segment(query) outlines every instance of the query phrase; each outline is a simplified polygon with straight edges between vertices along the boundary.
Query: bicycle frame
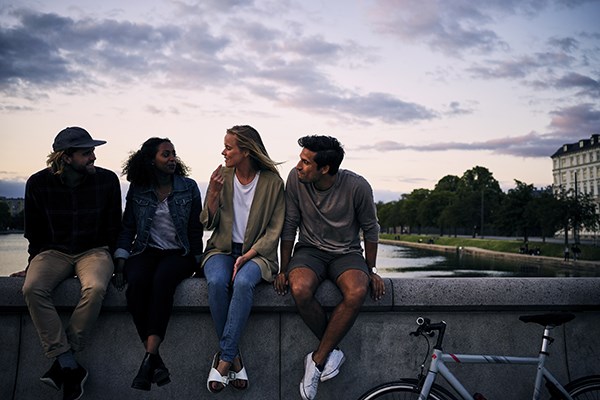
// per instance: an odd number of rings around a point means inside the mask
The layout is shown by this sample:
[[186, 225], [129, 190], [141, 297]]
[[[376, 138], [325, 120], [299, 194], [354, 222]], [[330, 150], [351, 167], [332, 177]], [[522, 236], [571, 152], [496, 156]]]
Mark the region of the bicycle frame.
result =
[[548, 347], [552, 340], [550, 333], [554, 326], [546, 326], [544, 332], [541, 351], [537, 357], [503, 356], [471, 354], [460, 354], [444, 353], [440, 347], [436, 345], [433, 352], [431, 361], [428, 372], [419, 396], [419, 400], [427, 400], [431, 388], [438, 374], [444, 377], [450, 386], [465, 400], [473, 400], [473, 395], [463, 385], [447, 367], [445, 363], [472, 364], [506, 364], [537, 365], [537, 371], [532, 400], [539, 400], [541, 395], [542, 383], [543, 378], [551, 382], [562, 395], [568, 400], [573, 399], [544, 365], [548, 355]]

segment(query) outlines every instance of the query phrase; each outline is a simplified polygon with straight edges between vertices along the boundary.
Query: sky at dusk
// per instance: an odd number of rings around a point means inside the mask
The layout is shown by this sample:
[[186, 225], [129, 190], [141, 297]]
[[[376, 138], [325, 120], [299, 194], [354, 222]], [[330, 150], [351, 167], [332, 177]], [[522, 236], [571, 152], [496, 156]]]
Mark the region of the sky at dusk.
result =
[[479, 0], [280, 1], [222, 0], [194, 1], [3, 0], [0, 4], [0, 124], [2, 143], [0, 150], [0, 196], [22, 197], [26, 177], [43, 168], [55, 135], [66, 126], [83, 126], [95, 138], [109, 142], [96, 149], [97, 165], [119, 172], [127, 156], [151, 136], [169, 137], [204, 194], [210, 174], [221, 161], [225, 129], [243, 123], [258, 129], [273, 160], [284, 162], [280, 171], [284, 178], [299, 158], [298, 137], [311, 134], [335, 135], [344, 145], [347, 154], [342, 166], [368, 178], [378, 201], [391, 201], [418, 188], [432, 189], [444, 175], [459, 175], [476, 166], [488, 167], [505, 191], [513, 187], [515, 179], [540, 187], [552, 184], [551, 155], [564, 143], [574, 143], [600, 131], [600, 1], [570, 0]]

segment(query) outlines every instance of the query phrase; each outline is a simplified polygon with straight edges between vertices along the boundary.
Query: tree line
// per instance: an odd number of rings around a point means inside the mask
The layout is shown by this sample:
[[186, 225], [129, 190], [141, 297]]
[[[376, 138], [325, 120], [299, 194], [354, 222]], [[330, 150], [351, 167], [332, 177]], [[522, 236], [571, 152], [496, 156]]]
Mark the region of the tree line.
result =
[[24, 212], [22, 211], [15, 215], [11, 215], [10, 208], [7, 202], [1, 199], [0, 200], [0, 231], [13, 230], [22, 230], [24, 227]]
[[[488, 168], [477, 166], [465, 172], [461, 177], [453, 175], [446, 175], [438, 181], [433, 190], [425, 189], [416, 189], [408, 194], [403, 194], [399, 200], [386, 203], [377, 202], [378, 216], [382, 231], [393, 233], [435, 233], [441, 236], [462, 234], [484, 235], [522, 236], [525, 242], [530, 236], [551, 237], [559, 230], [566, 232], [565, 244], [569, 243], [568, 233], [583, 229], [594, 232], [600, 230], [600, 217], [597, 211], [597, 205], [590, 194], [575, 193], [572, 189], [554, 194], [552, 187], [536, 188], [531, 184], [515, 180], [516, 186], [504, 193]], [[0, 199], [0, 230], [15, 229], [23, 229], [23, 212], [11, 217], [8, 204]], [[576, 236], [573, 241], [579, 242]]]
[[[591, 195], [578, 193], [571, 189], [554, 194], [552, 187], [536, 188], [531, 184], [515, 180], [516, 187], [503, 193], [498, 182], [486, 167], [477, 166], [465, 172], [461, 177], [453, 175], [446, 175], [438, 181], [433, 190], [425, 189], [416, 189], [408, 194], [403, 194], [399, 200], [386, 203], [377, 202], [379, 222], [384, 232], [393, 233], [435, 233], [441, 236], [445, 235], [470, 234], [474, 237], [485, 235], [522, 236], [525, 242], [532, 236], [545, 238], [554, 236], [557, 231], [563, 230], [565, 234], [565, 245], [569, 243], [569, 232], [577, 232], [583, 229], [594, 232], [600, 229], [600, 217], [597, 211], [598, 206]], [[577, 243], [579, 239], [577, 235], [573, 240]]]

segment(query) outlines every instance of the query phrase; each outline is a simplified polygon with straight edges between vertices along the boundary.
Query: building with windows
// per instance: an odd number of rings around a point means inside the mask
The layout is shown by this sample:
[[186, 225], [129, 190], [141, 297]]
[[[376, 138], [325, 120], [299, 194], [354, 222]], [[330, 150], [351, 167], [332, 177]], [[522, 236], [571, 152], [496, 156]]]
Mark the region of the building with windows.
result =
[[[560, 148], [551, 156], [553, 164], [553, 189], [555, 193], [572, 190], [577, 193], [592, 195], [600, 209], [600, 134], [594, 134], [588, 139], [581, 139], [577, 143], [565, 144]], [[588, 232], [580, 231], [581, 237], [592, 236], [596, 234], [595, 232]]]

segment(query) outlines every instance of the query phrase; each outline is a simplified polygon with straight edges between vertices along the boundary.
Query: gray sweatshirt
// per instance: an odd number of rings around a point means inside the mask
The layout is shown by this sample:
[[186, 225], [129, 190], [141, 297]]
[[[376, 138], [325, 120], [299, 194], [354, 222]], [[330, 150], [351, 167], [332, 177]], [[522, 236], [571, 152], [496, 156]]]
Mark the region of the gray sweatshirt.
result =
[[319, 191], [311, 184], [305, 184], [299, 181], [297, 171], [293, 168], [289, 173], [285, 189], [286, 207], [286, 215], [281, 240], [294, 241], [299, 227], [298, 243], [311, 246], [336, 254], [362, 253], [359, 234], [361, 230], [366, 241], [378, 243], [379, 228], [374, 200], [371, 186], [363, 177], [349, 170], [339, 170], [334, 185], [325, 191]]

